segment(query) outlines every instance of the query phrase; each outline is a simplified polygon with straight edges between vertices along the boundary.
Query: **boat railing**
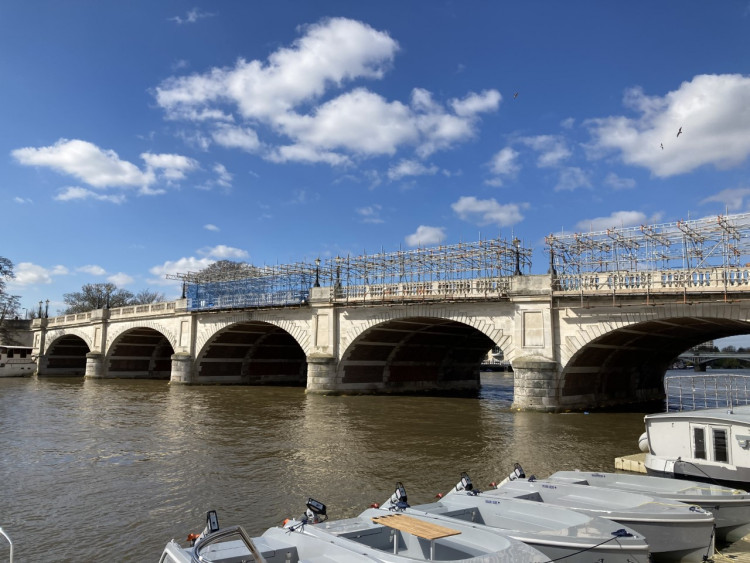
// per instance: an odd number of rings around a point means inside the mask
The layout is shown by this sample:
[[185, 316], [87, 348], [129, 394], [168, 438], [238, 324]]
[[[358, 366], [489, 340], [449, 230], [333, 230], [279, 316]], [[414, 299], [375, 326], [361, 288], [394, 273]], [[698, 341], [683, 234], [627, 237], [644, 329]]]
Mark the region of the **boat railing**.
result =
[[731, 409], [736, 406], [750, 404], [750, 375], [720, 373], [695, 375], [665, 376], [666, 412], [715, 408], [727, 408]]

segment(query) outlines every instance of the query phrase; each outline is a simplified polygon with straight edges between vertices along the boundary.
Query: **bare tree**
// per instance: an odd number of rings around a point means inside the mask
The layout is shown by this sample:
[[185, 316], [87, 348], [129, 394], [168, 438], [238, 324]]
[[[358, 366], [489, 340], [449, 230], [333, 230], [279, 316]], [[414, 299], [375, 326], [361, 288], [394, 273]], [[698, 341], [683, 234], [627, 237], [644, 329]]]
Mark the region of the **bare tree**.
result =
[[121, 307], [127, 305], [132, 304], [134, 297], [133, 293], [127, 290], [117, 288], [115, 284], [111, 283], [98, 283], [96, 284], [85, 284], [79, 292], [67, 293], [63, 295], [63, 299], [67, 306], [62, 314], [74, 314], [96, 309]]
[[17, 316], [20, 305], [20, 297], [8, 294], [6, 290], [7, 281], [15, 277], [13, 270], [13, 262], [6, 258], [0, 256], [0, 341], [7, 341], [11, 340], [10, 330], [5, 322], [8, 319], [12, 319]]
[[133, 304], [147, 304], [159, 302], [162, 302], [166, 300], [164, 294], [159, 292], [148, 290], [150, 289], [142, 290], [135, 295], [133, 299]]

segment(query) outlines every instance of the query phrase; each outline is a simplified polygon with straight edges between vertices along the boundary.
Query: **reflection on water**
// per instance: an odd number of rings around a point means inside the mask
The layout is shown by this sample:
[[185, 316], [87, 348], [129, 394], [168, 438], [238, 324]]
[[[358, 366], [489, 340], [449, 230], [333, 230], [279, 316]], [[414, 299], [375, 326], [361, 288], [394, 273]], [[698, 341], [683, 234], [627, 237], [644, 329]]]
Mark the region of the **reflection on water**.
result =
[[[165, 543], [172, 538], [180, 540], [202, 527], [207, 509], [218, 509], [222, 525], [241, 524], [253, 535], [303, 511], [308, 495], [327, 503], [332, 519], [352, 516], [389, 496], [396, 481], [404, 481], [411, 503], [427, 502], [457, 482], [461, 471], [468, 471], [479, 488], [508, 474], [516, 460], [530, 473], [542, 476], [563, 469], [613, 470], [613, 457], [636, 452], [644, 413], [554, 415], [511, 411], [513, 374], [485, 373], [480, 398], [352, 396], [340, 397], [307, 396], [301, 388], [221, 386], [205, 387], [172, 386], [162, 381], [55, 379], [0, 379], [0, 504], [4, 509], [0, 524], [13, 538], [17, 561], [80, 560], [156, 561]], [[0, 544], [0, 559], [6, 555], [5, 546]]]

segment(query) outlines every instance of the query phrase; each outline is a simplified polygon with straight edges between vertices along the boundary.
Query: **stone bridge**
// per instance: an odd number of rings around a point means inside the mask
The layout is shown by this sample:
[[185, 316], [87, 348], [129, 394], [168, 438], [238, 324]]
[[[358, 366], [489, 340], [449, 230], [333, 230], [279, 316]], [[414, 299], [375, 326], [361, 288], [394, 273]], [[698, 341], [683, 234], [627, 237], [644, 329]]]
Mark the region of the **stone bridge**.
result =
[[503, 278], [354, 287], [313, 287], [307, 302], [296, 306], [190, 311], [186, 300], [90, 311], [86, 313], [34, 320], [32, 328], [39, 376], [83, 376], [93, 378], [151, 378], [186, 384], [305, 385], [307, 392], [329, 394], [390, 393], [476, 393], [480, 386], [479, 367], [488, 350], [498, 345], [514, 369], [514, 408], [545, 411], [578, 410], [662, 400], [664, 372], [680, 353], [705, 341], [750, 332], [750, 271], [711, 270], [687, 273], [679, 271], [574, 276], [518, 275]]

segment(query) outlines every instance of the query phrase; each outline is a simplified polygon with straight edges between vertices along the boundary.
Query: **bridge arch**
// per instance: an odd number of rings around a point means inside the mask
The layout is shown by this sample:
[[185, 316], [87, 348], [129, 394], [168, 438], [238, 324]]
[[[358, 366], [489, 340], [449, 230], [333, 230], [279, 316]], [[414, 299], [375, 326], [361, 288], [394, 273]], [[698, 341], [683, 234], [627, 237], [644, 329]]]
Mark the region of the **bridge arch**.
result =
[[601, 327], [591, 325], [578, 331], [575, 337], [569, 337], [563, 348], [563, 356], [568, 352], [567, 361], [563, 361], [560, 382], [560, 405], [584, 404], [603, 406], [628, 403], [644, 403], [663, 400], [663, 377], [672, 362], [679, 354], [692, 347], [709, 340], [750, 333], [750, 320], [729, 316], [726, 308], [698, 311], [696, 306], [684, 305], [669, 308], [669, 312], [662, 311], [629, 315], [627, 320], [610, 322], [609, 330], [602, 334]]
[[424, 311], [416, 312], [412, 310], [407, 315], [403, 312], [392, 314], [386, 319], [371, 319], [359, 326], [358, 333], [346, 335], [346, 346], [342, 351], [336, 378], [342, 390], [357, 392], [397, 392], [441, 391], [475, 393], [480, 387], [479, 372], [480, 363], [490, 349], [498, 344], [484, 331], [489, 325], [475, 318], [458, 320], [428, 314]]
[[49, 332], [44, 356], [40, 360], [38, 368], [38, 376], [84, 376], [86, 371], [86, 354], [93, 348], [90, 336], [86, 331], [75, 329], [68, 329]]
[[241, 319], [234, 318], [221, 323], [221, 327], [214, 326], [209, 338], [203, 338], [203, 344], [196, 355], [193, 381], [197, 383], [240, 383], [256, 385], [270, 384], [283, 385], [302, 385], [306, 384], [307, 368], [307, 355], [298, 338], [283, 327], [270, 321], [247, 318]]
[[170, 379], [172, 366], [171, 357], [174, 353], [174, 347], [169, 337], [162, 332], [149, 326], [133, 326], [117, 332], [116, 336], [109, 335], [108, 340], [107, 352], [105, 357], [106, 377], [122, 378]]

